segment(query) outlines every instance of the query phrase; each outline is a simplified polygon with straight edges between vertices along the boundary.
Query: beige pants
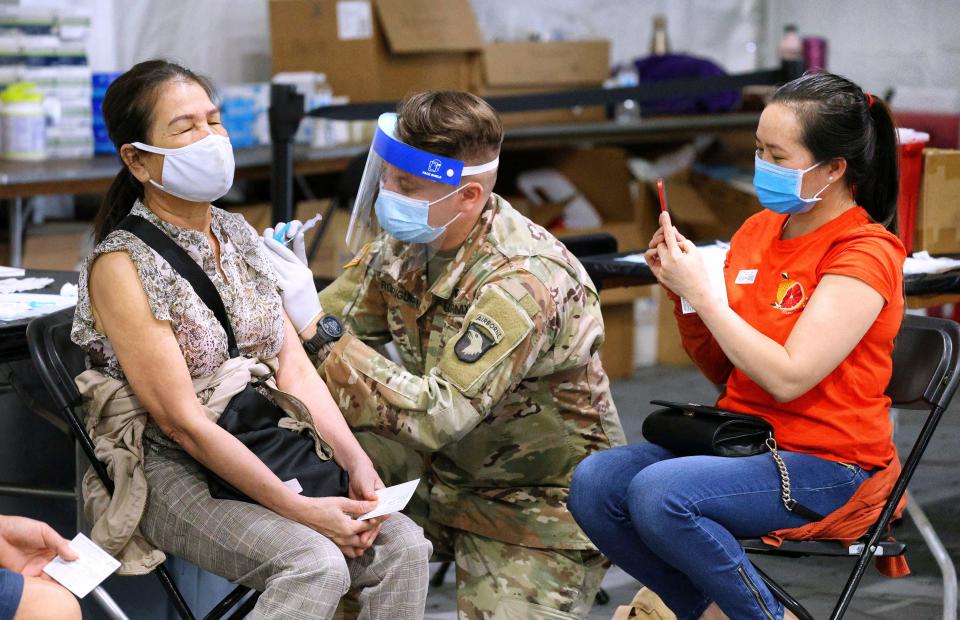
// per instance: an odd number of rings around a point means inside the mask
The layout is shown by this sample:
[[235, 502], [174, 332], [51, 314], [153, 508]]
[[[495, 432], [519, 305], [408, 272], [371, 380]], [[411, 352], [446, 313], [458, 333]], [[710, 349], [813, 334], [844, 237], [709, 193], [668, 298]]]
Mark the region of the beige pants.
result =
[[145, 468], [151, 494], [141, 528], [147, 539], [161, 549], [220, 576], [263, 592], [249, 618], [254, 619], [314, 620], [332, 617], [341, 598], [350, 588], [359, 590], [360, 619], [413, 620], [423, 617], [428, 581], [428, 562], [432, 549], [421, 528], [399, 513], [388, 519], [371, 549], [358, 559], [347, 559], [333, 542], [310, 528], [287, 519], [259, 505], [211, 498], [206, 478], [198, 463], [184, 452], [145, 441]]

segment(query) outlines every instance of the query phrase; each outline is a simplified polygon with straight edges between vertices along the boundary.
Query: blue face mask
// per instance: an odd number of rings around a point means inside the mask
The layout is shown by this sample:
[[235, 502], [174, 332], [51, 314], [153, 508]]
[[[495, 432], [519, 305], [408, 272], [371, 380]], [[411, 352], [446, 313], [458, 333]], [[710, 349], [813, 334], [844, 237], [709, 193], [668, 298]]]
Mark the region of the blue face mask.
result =
[[382, 228], [392, 236], [401, 241], [411, 243], [429, 243], [435, 241], [446, 229], [449, 225], [459, 217], [459, 213], [445, 225], [438, 227], [431, 226], [428, 221], [429, 207], [459, 192], [461, 187], [434, 201], [430, 201], [408, 197], [381, 187], [374, 206], [377, 218]]
[[819, 166], [821, 162], [803, 170], [786, 168], [764, 161], [756, 154], [755, 159], [755, 170], [754, 185], [758, 199], [762, 206], [777, 213], [786, 214], [794, 214], [803, 213], [812, 209], [815, 203], [821, 200], [820, 196], [830, 184], [826, 185], [811, 198], [804, 198], [800, 195], [802, 184], [803, 174]]

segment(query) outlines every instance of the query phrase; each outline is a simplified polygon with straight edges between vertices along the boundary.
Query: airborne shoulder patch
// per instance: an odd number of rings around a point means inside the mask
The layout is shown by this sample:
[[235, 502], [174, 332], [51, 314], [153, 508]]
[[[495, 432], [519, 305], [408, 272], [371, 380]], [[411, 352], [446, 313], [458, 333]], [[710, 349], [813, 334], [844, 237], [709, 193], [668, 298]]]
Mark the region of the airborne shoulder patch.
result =
[[472, 363], [478, 360], [489, 348], [493, 346], [493, 342], [475, 325], [471, 324], [455, 345], [455, 352], [459, 360], [468, 363]]
[[472, 364], [491, 348], [502, 340], [504, 336], [504, 331], [497, 321], [481, 311], [472, 320], [466, 330], [455, 345], [455, 352], [459, 360]]
[[441, 374], [466, 396], [473, 397], [483, 387], [483, 377], [488, 376], [493, 370], [511, 362], [508, 356], [527, 336], [533, 328], [533, 322], [525, 310], [508, 294], [498, 286], [489, 286], [484, 291], [468, 311], [461, 333], [447, 343], [440, 357], [438, 366]]

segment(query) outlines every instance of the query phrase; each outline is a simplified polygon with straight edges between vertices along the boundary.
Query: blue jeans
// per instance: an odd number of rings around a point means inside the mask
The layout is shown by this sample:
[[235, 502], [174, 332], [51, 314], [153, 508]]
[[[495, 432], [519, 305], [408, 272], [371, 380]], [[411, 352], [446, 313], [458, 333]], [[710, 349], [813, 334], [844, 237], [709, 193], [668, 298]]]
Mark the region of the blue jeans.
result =
[[12, 620], [14, 617], [19, 606], [24, 585], [24, 579], [22, 575], [18, 573], [2, 569], [0, 569], [0, 620]]
[[[589, 456], [574, 471], [569, 508], [581, 528], [610, 560], [659, 595], [680, 620], [697, 619], [713, 600], [730, 618], [768, 620], [783, 618], [784, 609], [764, 585], [736, 538], [755, 538], [774, 530], [802, 526], [808, 522], [783, 507], [778, 471], [770, 454], [736, 458], [705, 456], [679, 457], [655, 444], [639, 444], [615, 448]], [[789, 471], [793, 498], [824, 516], [846, 503], [870, 472], [810, 455], [780, 451]]]

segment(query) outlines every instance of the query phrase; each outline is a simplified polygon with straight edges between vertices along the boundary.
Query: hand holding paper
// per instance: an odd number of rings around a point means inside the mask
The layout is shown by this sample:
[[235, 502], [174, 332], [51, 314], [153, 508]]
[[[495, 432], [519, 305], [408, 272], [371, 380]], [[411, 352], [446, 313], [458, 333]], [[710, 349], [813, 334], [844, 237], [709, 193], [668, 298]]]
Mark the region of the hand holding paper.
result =
[[411, 481], [383, 489], [377, 490], [377, 507], [372, 511], [358, 517], [358, 520], [366, 520], [396, 512], [403, 510], [414, 494], [421, 479], [416, 479]]
[[46, 523], [25, 517], [0, 515], [0, 566], [33, 578], [42, 574], [42, 569], [50, 560], [58, 555], [71, 559], [75, 557], [69, 546], [68, 541], [63, 538]]
[[68, 562], [59, 557], [55, 558], [43, 568], [44, 572], [69, 590], [79, 598], [83, 598], [120, 567], [120, 563], [104, 551], [81, 532], [68, 544], [77, 556], [76, 560]]

